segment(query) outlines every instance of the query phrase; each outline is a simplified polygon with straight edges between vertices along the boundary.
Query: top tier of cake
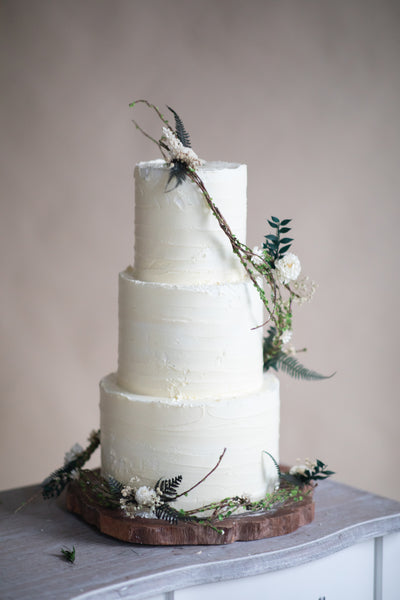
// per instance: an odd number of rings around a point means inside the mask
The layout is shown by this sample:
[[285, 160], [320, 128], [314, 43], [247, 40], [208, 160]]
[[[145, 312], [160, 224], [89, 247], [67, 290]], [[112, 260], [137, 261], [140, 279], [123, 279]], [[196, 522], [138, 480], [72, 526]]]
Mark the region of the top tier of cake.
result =
[[[179, 284], [228, 283], [243, 280], [245, 275], [239, 260], [233, 253], [229, 240], [221, 229], [198, 187], [189, 180], [175, 188], [175, 180], [168, 183], [170, 169], [162, 159], [139, 163], [135, 169], [135, 277], [141, 281]], [[197, 170], [211, 197], [218, 199], [218, 207], [234, 234], [245, 244], [246, 232], [247, 200], [246, 201], [247, 171], [246, 165], [222, 162], [209, 162]]]

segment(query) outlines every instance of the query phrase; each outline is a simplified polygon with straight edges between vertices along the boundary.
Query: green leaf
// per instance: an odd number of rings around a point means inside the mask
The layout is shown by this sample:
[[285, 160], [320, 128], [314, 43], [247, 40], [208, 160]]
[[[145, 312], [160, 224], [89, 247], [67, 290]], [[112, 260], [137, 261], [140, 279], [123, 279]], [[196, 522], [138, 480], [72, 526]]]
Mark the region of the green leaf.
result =
[[182, 120], [176, 112], [175, 110], [168, 106], [166, 107], [171, 111], [174, 116], [175, 120], [175, 131], [176, 135], [181, 143], [186, 147], [190, 148], [191, 146], [190, 137], [184, 125]]
[[[271, 216], [271, 220], [275, 222], [276, 223], [280, 223], [280, 220], [277, 218], [273, 216]], [[283, 223], [281, 224], [285, 224], [287, 223]]]
[[293, 238], [291, 238], [285, 237], [287, 238], [282, 238], [280, 241], [281, 244], [287, 244], [293, 241]]
[[281, 473], [280, 468], [278, 463], [272, 454], [267, 451], [263, 450], [263, 453], [267, 454], [271, 459], [273, 462], [277, 472], [279, 478], [281, 477]]
[[268, 224], [273, 228], [278, 228], [279, 226], [279, 225], [269, 220], [268, 219]]
[[75, 552], [75, 548], [73, 545], [72, 550], [70, 550], [67, 548], [62, 548], [61, 551], [62, 554], [68, 562], [73, 563], [75, 562], [75, 557], [76, 559]]
[[265, 366], [268, 362], [269, 358], [268, 358], [270, 354], [273, 347], [273, 343], [274, 339], [276, 336], [276, 328], [272, 326], [269, 329], [265, 338], [264, 336], [263, 345], [263, 352], [264, 366], [264, 370], [267, 370]]
[[286, 220], [281, 221], [281, 226], [285, 226], [289, 224], [292, 220], [293, 219], [284, 219]]
[[291, 228], [287, 227], [284, 227], [280, 228], [280, 232], [281, 234], [285, 233], [289, 233], [287, 232], [291, 231]]
[[292, 244], [287, 244], [289, 245], [283, 246], [281, 249], [280, 247], [279, 254], [280, 258], [288, 251]]
[[335, 373], [328, 376], [325, 376], [303, 366], [294, 356], [288, 355], [281, 351], [277, 356], [269, 360], [264, 363], [264, 370], [271, 368], [279, 369], [285, 373], [297, 379], [310, 380], [322, 380], [331, 378]]
[[270, 240], [276, 243], [280, 240], [279, 239], [276, 235], [272, 234], [268, 234], [270, 235], [265, 236], [265, 240], [266, 239]]

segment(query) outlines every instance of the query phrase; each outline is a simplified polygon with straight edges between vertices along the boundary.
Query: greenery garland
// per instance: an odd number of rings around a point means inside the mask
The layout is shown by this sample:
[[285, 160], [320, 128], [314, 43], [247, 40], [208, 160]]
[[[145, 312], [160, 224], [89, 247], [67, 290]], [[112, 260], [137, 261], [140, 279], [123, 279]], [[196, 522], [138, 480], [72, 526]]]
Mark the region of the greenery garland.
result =
[[179, 475], [169, 478], [162, 478], [157, 481], [153, 488], [122, 483], [111, 477], [104, 478], [98, 470], [89, 470], [83, 468], [100, 442], [100, 430], [90, 433], [88, 448], [77, 451], [80, 447], [76, 444], [67, 455], [71, 457], [64, 465], [52, 473], [42, 484], [42, 495], [44, 499], [58, 497], [69, 482], [74, 481], [79, 487], [84, 498], [90, 502], [95, 502], [101, 507], [120, 511], [126, 516], [132, 518], [144, 516], [160, 519], [175, 524], [179, 521], [195, 523], [213, 528], [222, 533], [217, 524], [229, 517], [240, 512], [255, 513], [275, 510], [283, 506], [287, 507], [302, 500], [311, 490], [314, 481], [325, 479], [335, 473], [328, 470], [321, 460], [301, 466], [294, 467], [287, 473], [282, 473], [275, 459], [269, 452], [265, 451], [276, 467], [278, 478], [276, 489], [259, 500], [253, 501], [244, 495], [225, 498], [219, 501], [186, 511], [174, 508], [173, 503], [182, 496], [186, 496], [196, 487], [202, 484], [219, 466], [225, 454], [225, 448], [215, 466], [199, 481], [189, 489], [179, 493], [179, 489], [183, 478]]
[[[267, 313], [267, 321], [259, 326], [270, 324], [268, 343], [264, 343], [264, 370], [280, 368], [293, 377], [312, 380], [325, 379], [332, 376], [323, 376], [304, 367], [290, 355], [296, 352], [294, 348], [286, 346], [290, 340], [292, 334], [293, 302], [302, 303], [311, 300], [317, 286], [307, 277], [299, 279], [301, 267], [297, 256], [289, 252], [294, 239], [286, 235], [292, 230], [288, 226], [292, 219], [281, 220], [273, 215], [267, 222], [272, 231], [266, 235], [261, 249], [251, 249], [236, 237], [210, 195], [197, 170], [202, 162], [193, 151], [191, 147], [190, 137], [181, 119], [174, 109], [167, 107], [174, 117], [175, 127], [173, 128], [157, 106], [141, 98], [129, 104], [132, 108], [139, 104], [144, 104], [155, 112], [164, 125], [163, 134], [159, 139], [154, 138], [141, 128], [137, 121], [133, 120], [136, 128], [157, 145], [170, 169], [166, 192], [170, 192], [169, 184], [175, 180], [175, 187], [182, 184], [187, 178], [198, 187], [211, 211], [216, 218], [220, 227], [229, 240], [233, 251], [259, 294]], [[269, 298], [261, 282], [265, 282], [269, 290]]]

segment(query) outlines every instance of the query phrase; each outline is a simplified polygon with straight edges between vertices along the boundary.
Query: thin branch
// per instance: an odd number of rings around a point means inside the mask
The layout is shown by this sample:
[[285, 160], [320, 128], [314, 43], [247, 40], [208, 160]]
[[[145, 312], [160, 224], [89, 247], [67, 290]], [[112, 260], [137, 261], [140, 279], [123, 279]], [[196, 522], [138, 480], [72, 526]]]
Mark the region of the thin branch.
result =
[[198, 486], [202, 483], [217, 469], [221, 462], [223, 457], [224, 457], [226, 451], [225, 447], [222, 453], [219, 458], [217, 463], [211, 471], [203, 477], [203, 478], [190, 488], [184, 492], [176, 496], [175, 500], [176, 499], [183, 496], [187, 494]]
[[148, 101], [144, 99], [140, 99], [130, 103], [129, 106], [133, 108], [136, 104], [143, 103], [150, 108], [154, 110], [159, 117], [164, 123], [171, 131], [175, 131], [174, 130], [170, 125], [168, 120], [161, 112], [158, 107]]
[[273, 319], [273, 313], [270, 309], [264, 291], [259, 284], [251, 268], [249, 267], [248, 262], [254, 267], [254, 265], [248, 257], [248, 255], [253, 253], [249, 248], [240, 242], [236, 238], [222, 214], [211, 198], [202, 180], [196, 172], [190, 169], [187, 169], [187, 173], [189, 177], [200, 189], [209, 207], [217, 219], [220, 226], [230, 241], [233, 251], [238, 257], [241, 263], [258, 292], [269, 315], [269, 319], [267, 320]]

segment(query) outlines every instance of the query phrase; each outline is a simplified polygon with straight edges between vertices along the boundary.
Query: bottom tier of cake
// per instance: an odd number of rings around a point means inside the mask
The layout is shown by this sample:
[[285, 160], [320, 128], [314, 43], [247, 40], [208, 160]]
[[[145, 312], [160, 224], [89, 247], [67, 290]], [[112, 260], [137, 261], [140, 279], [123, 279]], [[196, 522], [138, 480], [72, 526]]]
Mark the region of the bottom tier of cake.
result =
[[245, 495], [256, 501], [273, 490], [277, 481], [277, 472], [273, 462], [266, 452], [279, 461], [279, 381], [275, 375], [267, 373], [260, 391], [244, 396], [221, 399], [184, 401], [139, 395], [126, 392], [118, 386], [114, 373], [106, 377], [100, 383], [102, 474], [110, 475], [122, 483], [127, 483], [135, 476], [134, 486], [145, 485], [153, 487], [159, 478], [171, 478], [179, 475], [183, 477], [180, 491], [188, 490], [207, 475], [218, 462], [220, 455], [226, 450], [217, 469], [198, 486], [174, 503], [175, 508], [189, 510], [236, 495]]

